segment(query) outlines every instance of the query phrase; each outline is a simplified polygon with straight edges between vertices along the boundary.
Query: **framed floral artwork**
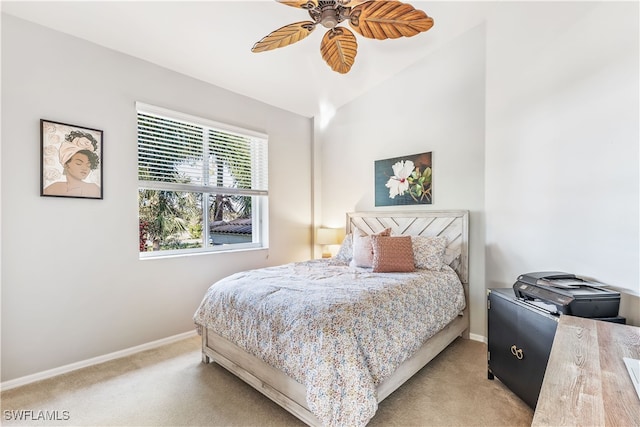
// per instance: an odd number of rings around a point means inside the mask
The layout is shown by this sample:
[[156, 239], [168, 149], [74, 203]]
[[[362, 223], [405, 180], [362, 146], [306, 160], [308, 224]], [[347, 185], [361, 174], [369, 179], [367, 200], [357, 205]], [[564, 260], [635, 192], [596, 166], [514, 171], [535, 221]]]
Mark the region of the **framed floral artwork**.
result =
[[99, 199], [103, 199], [102, 171], [103, 141], [103, 131], [89, 128], [41, 119], [41, 181], [40, 196], [46, 196]]
[[392, 206], [401, 205], [432, 204], [432, 152], [424, 153], [374, 161], [375, 185], [375, 206]]

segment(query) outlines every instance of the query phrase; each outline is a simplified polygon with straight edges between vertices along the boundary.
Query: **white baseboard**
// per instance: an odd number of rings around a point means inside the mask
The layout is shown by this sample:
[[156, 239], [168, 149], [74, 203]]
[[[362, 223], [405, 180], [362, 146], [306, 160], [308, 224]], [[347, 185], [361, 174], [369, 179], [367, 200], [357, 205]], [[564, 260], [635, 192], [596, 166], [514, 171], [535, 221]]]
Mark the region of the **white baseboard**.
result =
[[127, 356], [147, 350], [155, 348], [195, 336], [198, 333], [194, 330], [158, 340], [119, 351], [66, 365], [56, 368], [34, 374], [29, 375], [0, 383], [0, 390], [7, 390], [56, 376], [86, 367], [102, 363]]
[[469, 338], [472, 340], [482, 342], [486, 344], [488, 342], [486, 337], [481, 335], [470, 333], [470, 334]]

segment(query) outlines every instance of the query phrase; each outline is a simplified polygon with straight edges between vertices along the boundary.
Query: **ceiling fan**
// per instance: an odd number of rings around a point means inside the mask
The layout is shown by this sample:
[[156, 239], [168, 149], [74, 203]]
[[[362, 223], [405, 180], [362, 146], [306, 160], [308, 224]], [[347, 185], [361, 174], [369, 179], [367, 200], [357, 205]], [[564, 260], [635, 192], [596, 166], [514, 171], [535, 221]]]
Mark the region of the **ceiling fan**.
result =
[[357, 52], [357, 41], [354, 33], [344, 26], [337, 26], [343, 21], [348, 20], [350, 27], [364, 37], [381, 40], [389, 38], [410, 37], [430, 29], [433, 25], [433, 19], [424, 12], [402, 2], [393, 0], [277, 0], [280, 3], [290, 6], [307, 10], [312, 20], [299, 22], [287, 25], [272, 32], [256, 43], [251, 52], [262, 52], [290, 45], [308, 37], [318, 24], [328, 29], [321, 42], [321, 55], [333, 71], [344, 74], [348, 72], [354, 63]]

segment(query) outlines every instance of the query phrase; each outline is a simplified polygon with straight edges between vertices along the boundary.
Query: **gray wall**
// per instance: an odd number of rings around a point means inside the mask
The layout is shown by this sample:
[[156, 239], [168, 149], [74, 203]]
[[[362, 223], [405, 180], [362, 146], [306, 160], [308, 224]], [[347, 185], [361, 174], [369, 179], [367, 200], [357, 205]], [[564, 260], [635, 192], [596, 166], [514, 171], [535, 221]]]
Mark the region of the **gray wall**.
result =
[[507, 3], [496, 9], [487, 31], [487, 124], [486, 155], [487, 287], [510, 286], [519, 273], [552, 270], [572, 272], [617, 287], [624, 288], [622, 313], [632, 324], [640, 325], [640, 296], [639, 177], [639, 18], [638, 2]]
[[318, 145], [313, 153], [321, 159], [315, 181], [321, 183], [321, 195], [315, 198], [320, 224], [340, 226], [345, 210], [373, 210], [373, 161], [426, 151], [433, 151], [434, 203], [426, 209], [470, 209], [470, 241], [471, 332], [477, 339], [486, 336], [486, 288], [512, 286], [519, 273], [552, 270], [568, 271], [624, 289], [621, 311], [631, 324], [640, 325], [639, 276], [639, 139], [638, 2], [502, 2], [494, 3], [485, 23], [426, 57], [353, 102], [339, 109], [326, 127], [318, 125], [327, 118], [317, 118], [314, 128]]
[[[469, 269], [471, 297], [471, 317], [476, 320], [484, 316], [483, 301], [486, 297], [484, 289], [484, 182], [485, 28], [482, 24], [466, 33], [354, 101], [338, 110], [325, 129], [315, 126], [321, 167], [321, 216], [323, 224], [337, 226], [344, 224], [345, 212], [381, 210], [433, 210], [462, 209], [470, 211]], [[433, 174], [433, 205], [376, 208], [374, 201], [374, 161], [413, 154], [432, 152]], [[482, 334], [481, 324], [472, 324], [472, 333]]]
[[[129, 57], [6, 15], [2, 17], [2, 381], [18, 378], [193, 330], [192, 316], [207, 288], [217, 279], [235, 271], [310, 258], [311, 199], [309, 195], [312, 126], [311, 120]], [[270, 175], [270, 249], [237, 253], [223, 253], [139, 261], [138, 257], [136, 100], [269, 134]], [[104, 130], [104, 200], [91, 200], [39, 197], [39, 122], [41, 118]]]

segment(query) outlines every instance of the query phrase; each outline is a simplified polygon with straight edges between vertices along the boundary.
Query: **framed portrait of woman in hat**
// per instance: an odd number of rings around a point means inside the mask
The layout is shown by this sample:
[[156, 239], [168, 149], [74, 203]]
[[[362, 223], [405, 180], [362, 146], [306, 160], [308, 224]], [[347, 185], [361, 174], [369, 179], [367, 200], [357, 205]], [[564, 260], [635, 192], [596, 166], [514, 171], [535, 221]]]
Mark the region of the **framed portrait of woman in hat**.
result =
[[41, 119], [41, 196], [103, 199], [102, 171], [103, 143], [103, 131], [99, 130]]

